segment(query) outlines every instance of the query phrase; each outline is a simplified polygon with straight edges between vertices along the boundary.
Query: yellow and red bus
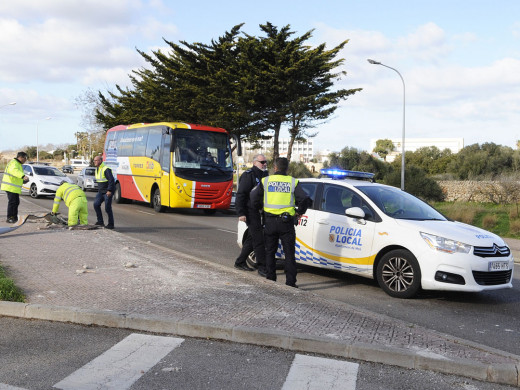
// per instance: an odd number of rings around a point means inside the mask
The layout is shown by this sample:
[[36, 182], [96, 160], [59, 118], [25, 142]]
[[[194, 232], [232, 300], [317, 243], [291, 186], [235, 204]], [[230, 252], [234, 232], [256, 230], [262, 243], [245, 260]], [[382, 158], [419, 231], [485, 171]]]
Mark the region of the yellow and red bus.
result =
[[[116, 183], [114, 201], [118, 203], [133, 200], [149, 203], [158, 213], [168, 208], [192, 208], [204, 210], [208, 213], [213, 213], [218, 209], [228, 209], [231, 201], [233, 184], [233, 168], [230, 135], [225, 129], [208, 126], [175, 122], [163, 122], [150, 124], [120, 125], [107, 130], [103, 156], [103, 160], [113, 171]], [[238, 155], [242, 154], [238, 137], [234, 137]]]

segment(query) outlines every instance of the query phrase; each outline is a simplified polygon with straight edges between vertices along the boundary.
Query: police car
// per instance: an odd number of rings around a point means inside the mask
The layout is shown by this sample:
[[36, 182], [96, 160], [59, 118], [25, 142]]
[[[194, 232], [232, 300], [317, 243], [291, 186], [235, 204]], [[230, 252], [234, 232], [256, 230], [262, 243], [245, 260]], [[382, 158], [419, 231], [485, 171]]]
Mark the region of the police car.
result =
[[[302, 264], [346, 272], [377, 280], [380, 287], [390, 296], [400, 298], [412, 298], [420, 289], [477, 292], [512, 287], [513, 268], [514, 262], [510, 249], [499, 236], [471, 225], [449, 220], [429, 205], [408, 193], [394, 187], [372, 182], [373, 173], [325, 169], [320, 172], [329, 178], [308, 178], [299, 180], [300, 184], [313, 200], [313, 204], [301, 218], [296, 229], [296, 261]], [[241, 246], [247, 234], [247, 225], [239, 221], [237, 243]], [[253, 252], [247, 260], [253, 266], [255, 260]], [[284, 257], [280, 244], [277, 257]]]

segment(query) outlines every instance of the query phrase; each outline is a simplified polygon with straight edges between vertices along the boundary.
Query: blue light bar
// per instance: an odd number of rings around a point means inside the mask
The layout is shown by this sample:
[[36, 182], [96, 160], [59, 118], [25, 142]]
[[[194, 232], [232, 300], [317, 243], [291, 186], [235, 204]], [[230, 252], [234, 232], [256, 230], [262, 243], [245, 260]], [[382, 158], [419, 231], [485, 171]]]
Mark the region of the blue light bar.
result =
[[344, 178], [367, 179], [372, 179], [375, 175], [374, 173], [355, 171], [338, 169], [334, 168], [324, 168], [320, 170], [320, 174], [336, 179]]

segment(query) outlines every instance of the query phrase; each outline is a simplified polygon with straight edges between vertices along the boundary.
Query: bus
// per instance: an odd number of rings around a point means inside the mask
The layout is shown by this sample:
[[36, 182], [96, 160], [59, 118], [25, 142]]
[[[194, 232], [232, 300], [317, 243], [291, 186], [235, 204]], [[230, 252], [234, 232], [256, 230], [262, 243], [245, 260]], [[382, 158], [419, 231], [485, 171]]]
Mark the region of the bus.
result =
[[156, 212], [162, 212], [169, 208], [188, 208], [201, 209], [211, 215], [219, 209], [228, 209], [232, 198], [233, 182], [233, 171], [231, 139], [234, 139], [237, 154], [241, 155], [240, 139], [223, 129], [202, 125], [177, 122], [163, 122], [150, 124], [117, 125], [107, 131], [102, 160], [112, 169], [116, 184], [114, 200], [117, 204], [133, 200], [149, 203]]

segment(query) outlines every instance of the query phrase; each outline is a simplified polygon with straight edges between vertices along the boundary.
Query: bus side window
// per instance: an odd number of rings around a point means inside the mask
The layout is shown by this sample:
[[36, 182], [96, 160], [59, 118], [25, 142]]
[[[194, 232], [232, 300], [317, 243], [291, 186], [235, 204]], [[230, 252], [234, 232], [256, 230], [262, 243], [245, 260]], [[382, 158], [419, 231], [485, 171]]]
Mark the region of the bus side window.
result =
[[151, 128], [149, 132], [147, 145], [146, 148], [146, 157], [150, 158], [159, 162], [161, 154], [160, 155], [162, 136], [162, 128]]
[[161, 167], [164, 172], [170, 172], [170, 155], [171, 135], [169, 134], [163, 134], [162, 137], [162, 144], [160, 160]]

